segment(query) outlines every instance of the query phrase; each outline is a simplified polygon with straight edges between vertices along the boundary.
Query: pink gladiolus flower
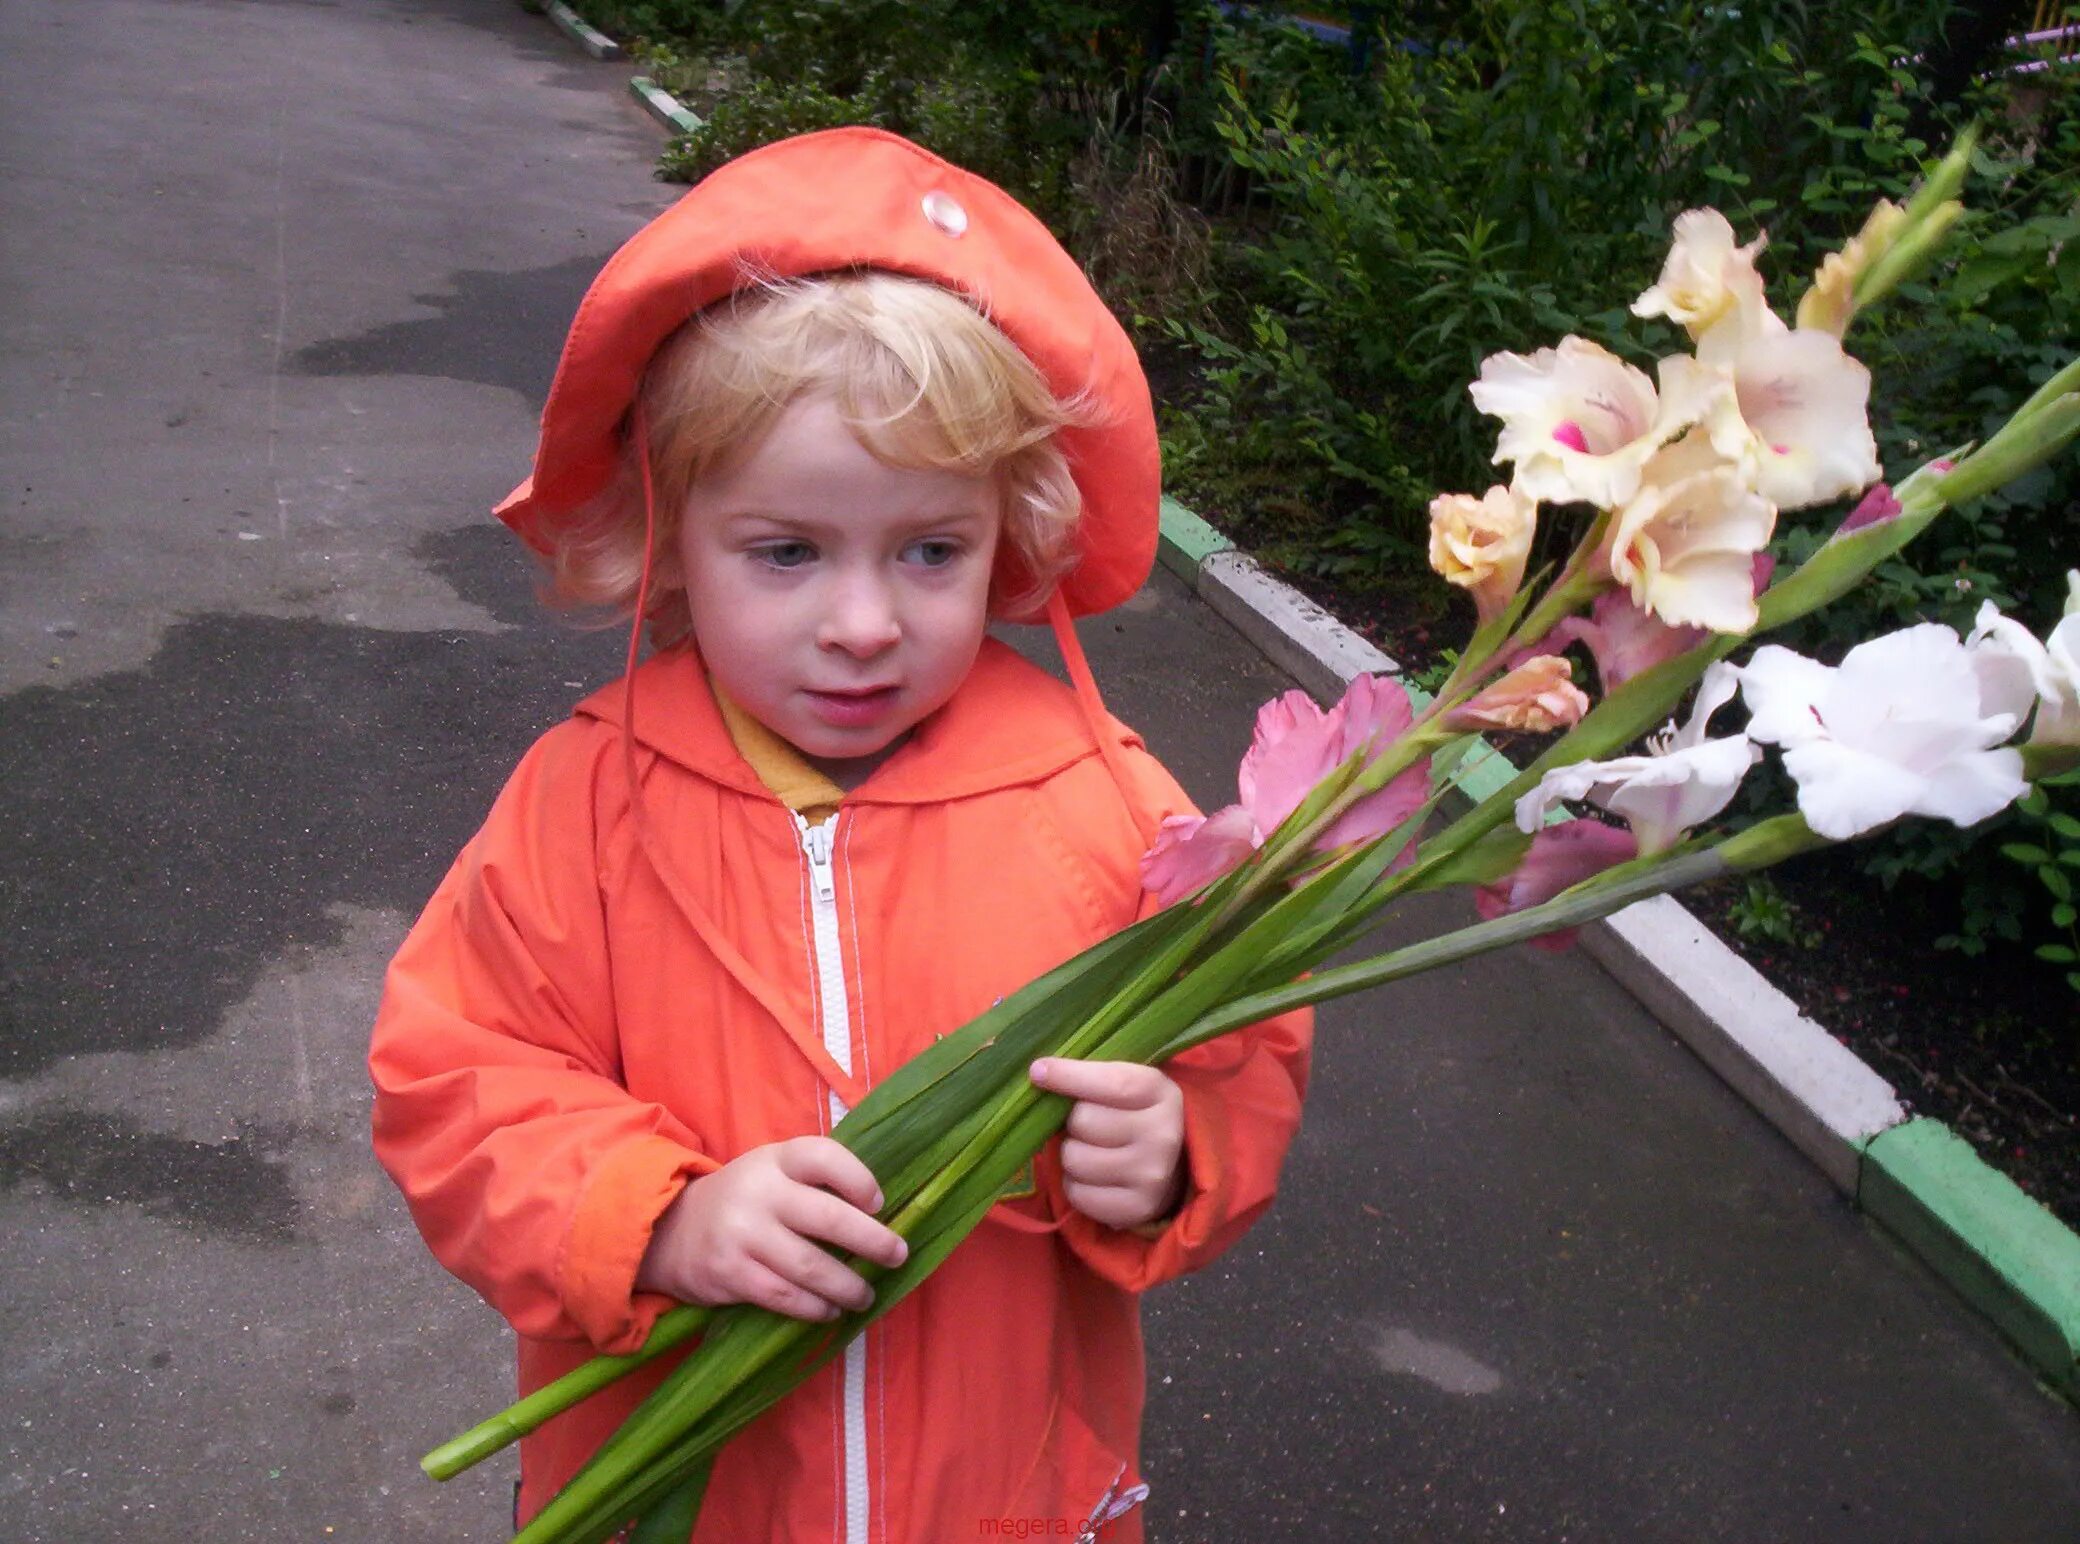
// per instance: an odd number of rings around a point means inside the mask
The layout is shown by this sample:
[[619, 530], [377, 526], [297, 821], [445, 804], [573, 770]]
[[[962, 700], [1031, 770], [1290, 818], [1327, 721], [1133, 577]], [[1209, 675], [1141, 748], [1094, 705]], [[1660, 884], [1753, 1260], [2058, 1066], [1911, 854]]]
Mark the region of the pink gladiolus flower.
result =
[[1847, 535], [1856, 530], [1894, 518], [1901, 512], [1902, 506], [1887, 484], [1880, 482], [1872, 486], [1837, 529], [1836, 535]]
[[1244, 860], [1260, 841], [1247, 810], [1239, 804], [1226, 807], [1212, 816], [1171, 816], [1162, 822], [1156, 842], [1141, 861], [1142, 883], [1164, 906], [1223, 875]]
[[[1240, 801], [1207, 817], [1181, 816], [1168, 818], [1141, 866], [1144, 886], [1165, 906], [1232, 870], [1263, 842], [1328, 774], [1363, 749], [1369, 764], [1387, 751], [1412, 724], [1413, 714], [1405, 689], [1389, 676], [1358, 676], [1338, 705], [1324, 712], [1303, 691], [1290, 691], [1259, 710], [1252, 744], [1237, 773]], [[1315, 844], [1323, 852], [1374, 837], [1401, 824], [1421, 805], [1427, 788], [1427, 763], [1419, 762], [1345, 811]]]
[[1571, 663], [1561, 656], [1550, 654], [1531, 657], [1445, 716], [1446, 727], [1463, 730], [1501, 729], [1542, 733], [1577, 723], [1589, 709], [1589, 698], [1571, 683]]
[[[1539, 831], [1520, 865], [1500, 881], [1475, 888], [1475, 906], [1486, 920], [1524, 910], [1548, 901], [1575, 884], [1637, 855], [1637, 841], [1630, 832], [1589, 819], [1577, 819]], [[1578, 929], [1566, 928], [1530, 940], [1534, 947], [1556, 951], [1571, 946]]]

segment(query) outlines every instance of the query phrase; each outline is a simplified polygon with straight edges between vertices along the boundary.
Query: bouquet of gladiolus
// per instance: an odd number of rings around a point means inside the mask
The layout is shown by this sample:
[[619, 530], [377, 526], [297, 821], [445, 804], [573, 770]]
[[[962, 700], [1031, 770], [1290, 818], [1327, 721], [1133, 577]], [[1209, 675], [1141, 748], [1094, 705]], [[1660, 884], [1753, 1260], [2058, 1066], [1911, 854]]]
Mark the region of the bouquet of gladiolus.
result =
[[[1472, 595], [1480, 621], [1449, 679], [1421, 709], [1392, 678], [1363, 677], [1326, 713], [1297, 691], [1265, 706], [1240, 771], [1241, 801], [1210, 816], [1169, 820], [1143, 866], [1149, 887], [1172, 905], [1060, 966], [898, 1070], [845, 1117], [832, 1134], [866, 1161], [886, 1197], [882, 1218], [910, 1244], [901, 1267], [847, 1259], [877, 1290], [872, 1308], [826, 1324], [745, 1307], [673, 1309], [638, 1354], [597, 1359], [428, 1456], [428, 1472], [447, 1478], [639, 1365], [700, 1335], [702, 1341], [515, 1542], [598, 1541], [633, 1523], [636, 1541], [686, 1540], [717, 1448], [893, 1306], [957, 1246], [1064, 1118], [1069, 1101], [1033, 1087], [1027, 1069], [1038, 1055], [1157, 1061], [1269, 1015], [1573, 928], [1644, 898], [1863, 834], [1911, 813], [1971, 825], [2080, 763], [2080, 590], [2046, 643], [1986, 607], [1969, 638], [1930, 623], [1858, 644], [1834, 667], [1770, 645], [1733, 665], [1737, 648], [1837, 598], [1940, 515], [2045, 461], [2080, 433], [2080, 360], [2056, 374], [1983, 446], [1933, 461], [1886, 487], [1866, 417], [1869, 375], [1841, 346], [1849, 321], [1924, 263], [1958, 209], [1968, 141], [1903, 208], [1886, 202], [1816, 276], [1788, 328], [1768, 306], [1756, 255], [1714, 210], [1682, 214], [1663, 274], [1632, 309], [1685, 327], [1695, 351], [1660, 360], [1655, 380], [1586, 339], [1485, 361], [1472, 399], [1503, 424], [1496, 460], [1514, 466], [1510, 484], [1432, 503], [1431, 562]], [[1317, 974], [1401, 897], [1458, 883], [1478, 886], [1479, 924]], [[1493, 728], [1562, 733], [1504, 789], [1424, 836], [1478, 732]], [[1797, 786], [1797, 807], [1728, 836], [1703, 830], [1771, 744]], [[1764, 551], [1783, 512], [1861, 496], [1837, 532], [1794, 572], [1772, 578]], [[1547, 507], [1587, 506], [1585, 532], [1558, 572], [1524, 581], [1534, 529]], [[1600, 702], [1576, 685], [1566, 649], [1579, 643], [1594, 661]], [[1749, 715], [1743, 731], [1710, 733], [1737, 693]], [[1568, 801], [1588, 801], [1610, 817], [1562, 818]], [[1680, 728], [1670, 716], [1698, 688]]]

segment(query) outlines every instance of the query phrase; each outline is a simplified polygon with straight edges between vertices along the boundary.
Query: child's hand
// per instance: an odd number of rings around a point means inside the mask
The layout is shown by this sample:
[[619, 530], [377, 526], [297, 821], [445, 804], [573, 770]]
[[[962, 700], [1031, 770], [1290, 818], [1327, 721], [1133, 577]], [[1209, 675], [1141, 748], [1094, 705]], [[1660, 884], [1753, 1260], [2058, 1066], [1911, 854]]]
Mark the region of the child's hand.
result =
[[660, 1217], [636, 1276], [635, 1286], [689, 1303], [716, 1305], [744, 1302], [804, 1320], [829, 1320], [843, 1310], [863, 1310], [872, 1304], [873, 1291], [859, 1275], [818, 1246], [820, 1240], [892, 1267], [908, 1255], [903, 1239], [871, 1215], [884, 1201], [870, 1171], [854, 1153], [827, 1137], [800, 1137], [753, 1148], [714, 1172], [691, 1182]]
[[1157, 1068], [1129, 1062], [1085, 1061], [1056, 1057], [1037, 1060], [1030, 1070], [1035, 1085], [1075, 1100], [1066, 1124], [1061, 1156], [1067, 1199], [1076, 1210], [1098, 1222], [1116, 1228], [1135, 1228], [1170, 1214], [1181, 1199], [1185, 1176], [1181, 1161], [1184, 1128], [1183, 1097], [1180, 1088]]

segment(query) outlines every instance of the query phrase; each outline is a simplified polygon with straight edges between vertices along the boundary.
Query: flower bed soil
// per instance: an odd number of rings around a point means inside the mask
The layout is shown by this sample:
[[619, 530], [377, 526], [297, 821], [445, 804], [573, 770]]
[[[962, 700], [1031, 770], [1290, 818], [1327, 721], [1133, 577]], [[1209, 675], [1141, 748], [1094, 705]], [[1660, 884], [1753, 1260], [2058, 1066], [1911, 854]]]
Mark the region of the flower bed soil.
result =
[[[1771, 873], [1811, 946], [1744, 938], [1730, 917], [1742, 887], [1729, 881], [1685, 893], [1683, 904], [1815, 1020], [1892, 1084], [1910, 1113], [1942, 1119], [1998, 1169], [2070, 1226], [2080, 1230], [2080, 1021], [2071, 992], [2057, 972], [2020, 950], [1972, 958], [1935, 948], [1934, 939], [1956, 928], [1948, 898], [1938, 886], [1904, 881], [1889, 890], [1858, 870], [1852, 852], [1819, 852], [1785, 864]], [[1434, 582], [1404, 592], [1355, 590], [1316, 577], [1280, 572], [1280, 577], [1319, 602], [1413, 673], [1437, 664], [1441, 646], [1457, 638], [1470, 619], [1449, 611], [1440, 622]]]

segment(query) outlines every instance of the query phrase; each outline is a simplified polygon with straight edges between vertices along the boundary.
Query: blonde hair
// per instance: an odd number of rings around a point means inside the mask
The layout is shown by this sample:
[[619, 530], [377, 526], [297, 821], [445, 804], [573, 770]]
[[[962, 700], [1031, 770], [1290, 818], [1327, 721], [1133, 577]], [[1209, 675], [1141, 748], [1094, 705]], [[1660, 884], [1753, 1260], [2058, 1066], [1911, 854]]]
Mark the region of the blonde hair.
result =
[[[691, 623], [673, 555], [683, 506], [693, 482], [750, 454], [788, 405], [807, 395], [827, 394], [864, 448], [890, 466], [995, 476], [1004, 502], [1000, 541], [1020, 558], [1031, 585], [1015, 594], [992, 587], [992, 610], [1014, 614], [1030, 608], [1074, 565], [1073, 539], [1082, 499], [1054, 437], [1059, 428], [1093, 421], [1083, 399], [1057, 399], [1035, 365], [970, 303], [936, 284], [877, 270], [800, 279], [758, 281], [697, 314], [663, 343], [646, 368], [638, 393], [646, 427], [655, 506], [651, 619], [653, 641], [665, 646], [684, 636]], [[604, 609], [616, 619], [633, 611], [643, 565], [645, 520], [640, 477], [625, 437], [620, 473], [567, 525], [552, 554], [546, 598], [553, 604]]]

